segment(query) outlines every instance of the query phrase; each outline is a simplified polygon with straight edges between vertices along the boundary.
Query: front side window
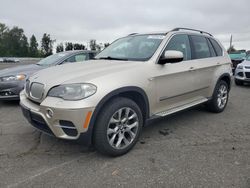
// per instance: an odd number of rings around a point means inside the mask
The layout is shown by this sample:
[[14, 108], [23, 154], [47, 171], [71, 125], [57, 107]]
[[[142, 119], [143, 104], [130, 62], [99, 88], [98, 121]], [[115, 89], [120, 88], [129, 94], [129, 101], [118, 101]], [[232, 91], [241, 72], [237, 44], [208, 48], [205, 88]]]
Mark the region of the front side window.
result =
[[37, 65], [42, 66], [49, 66], [54, 65], [63, 59], [67, 54], [63, 52], [62, 53], [58, 53], [53, 55], [51, 55], [43, 59], [37, 63]]
[[184, 57], [183, 59], [184, 61], [186, 60], [190, 60], [191, 58], [191, 52], [189, 40], [188, 36], [184, 34], [179, 34], [181, 35], [177, 35], [173, 36], [167, 45], [166, 49], [165, 50], [165, 51], [169, 50], [173, 50], [182, 52]]
[[210, 51], [206, 38], [202, 36], [198, 36], [192, 35], [194, 36], [190, 36], [192, 41], [193, 47], [193, 59], [198, 59], [207, 58], [211, 57], [210, 52]]
[[122, 60], [123, 60], [146, 61], [150, 59], [158, 48], [162, 41], [165, 37], [165, 35], [161, 34], [154, 34], [150, 35], [134, 35], [122, 38], [115, 41], [96, 56], [95, 59]]

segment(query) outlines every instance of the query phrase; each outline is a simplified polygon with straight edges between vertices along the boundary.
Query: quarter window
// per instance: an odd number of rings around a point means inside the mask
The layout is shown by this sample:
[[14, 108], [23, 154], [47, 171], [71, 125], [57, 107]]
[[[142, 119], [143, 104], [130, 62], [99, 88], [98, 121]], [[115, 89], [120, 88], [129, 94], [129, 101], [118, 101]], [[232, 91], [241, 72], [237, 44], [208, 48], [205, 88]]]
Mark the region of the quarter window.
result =
[[184, 61], [186, 60], [190, 60], [191, 58], [191, 51], [190, 46], [189, 39], [187, 35], [181, 34], [182, 35], [177, 35], [173, 36], [167, 45], [167, 46], [165, 50], [165, 51], [170, 50], [174, 50], [182, 52], [184, 57], [183, 59]]
[[222, 56], [223, 52], [222, 49], [218, 43], [213, 39], [209, 38], [209, 39], [211, 42], [216, 52], [217, 56]]
[[206, 58], [210, 57], [210, 52], [208, 44], [206, 38], [201, 36], [196, 36], [192, 35], [194, 36], [190, 36], [192, 41], [193, 47], [193, 59], [199, 59]]
[[215, 51], [214, 48], [208, 38], [207, 40], [209, 47], [211, 55], [211, 57], [216, 57], [217, 56]]

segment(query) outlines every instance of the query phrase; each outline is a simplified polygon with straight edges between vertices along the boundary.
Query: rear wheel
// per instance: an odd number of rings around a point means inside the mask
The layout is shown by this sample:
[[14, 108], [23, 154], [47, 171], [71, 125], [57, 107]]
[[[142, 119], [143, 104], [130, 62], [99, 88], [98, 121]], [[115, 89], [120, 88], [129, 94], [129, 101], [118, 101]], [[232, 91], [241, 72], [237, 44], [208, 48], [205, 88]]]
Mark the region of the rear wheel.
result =
[[94, 136], [94, 144], [96, 149], [100, 152], [107, 155], [113, 156], [117, 156], [122, 155], [128, 152], [136, 143], [139, 137], [143, 123], [143, 120], [141, 111], [137, 104], [133, 101], [129, 99], [119, 97], [111, 101], [106, 105], [104, 107], [100, 113], [97, 122], [95, 129]]
[[235, 80], [235, 84], [240, 86], [244, 84], [244, 82], [240, 80], [236, 79]]
[[229, 93], [229, 87], [227, 83], [225, 81], [221, 80], [217, 83], [217, 84], [214, 91], [212, 98], [207, 104], [208, 110], [212, 112], [219, 113], [223, 111], [226, 107], [228, 101]]

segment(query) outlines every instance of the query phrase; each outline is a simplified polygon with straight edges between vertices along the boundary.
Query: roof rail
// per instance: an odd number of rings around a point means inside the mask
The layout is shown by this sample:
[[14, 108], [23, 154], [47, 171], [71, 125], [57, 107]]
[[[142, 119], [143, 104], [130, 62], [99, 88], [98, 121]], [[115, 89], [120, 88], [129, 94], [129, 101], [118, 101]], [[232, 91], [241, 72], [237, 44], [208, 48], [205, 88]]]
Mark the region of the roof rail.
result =
[[209, 36], [213, 36], [213, 35], [207, 32], [199, 30], [187, 28], [176, 28], [170, 31], [175, 31], [186, 30], [198, 32], [202, 34], [208, 34]]
[[132, 33], [127, 36], [129, 36], [139, 34], [137, 33]]

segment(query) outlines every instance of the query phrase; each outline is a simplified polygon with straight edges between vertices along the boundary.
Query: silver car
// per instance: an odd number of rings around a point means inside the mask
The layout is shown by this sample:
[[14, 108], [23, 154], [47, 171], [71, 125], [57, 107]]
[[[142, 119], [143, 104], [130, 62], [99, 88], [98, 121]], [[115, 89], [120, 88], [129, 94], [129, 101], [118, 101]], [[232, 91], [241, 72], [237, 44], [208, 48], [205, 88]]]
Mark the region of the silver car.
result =
[[94, 51], [79, 50], [75, 51], [68, 51], [55, 54], [47, 57], [38, 62], [39, 63], [29, 65], [25, 65], [9, 68], [2, 70], [0, 70], [0, 100], [19, 100], [19, 93], [24, 89], [24, 85], [27, 78], [34, 73], [38, 71], [52, 66], [70, 63], [88, 60], [93, 59], [96, 54], [96, 52]]
[[237, 65], [235, 72], [235, 84], [238, 85], [243, 85], [245, 83], [250, 83], [250, 56], [248, 56], [243, 62]]
[[232, 72], [230, 59], [226, 51], [212, 35], [206, 32], [182, 28], [178, 28], [171, 31], [154, 33], [132, 34], [117, 40], [97, 55], [95, 59], [87, 62], [52, 67], [34, 74], [26, 83], [25, 89], [20, 95], [22, 111], [27, 120], [36, 128], [44, 132], [62, 139], [75, 140], [79, 139], [87, 145], [93, 144], [98, 151], [105, 154], [115, 156], [126, 154], [137, 142], [143, 126], [150, 120], [154, 118], [166, 116], [197, 105], [205, 103], [209, 110], [218, 113], [223, 111], [227, 105], [231, 83]]

